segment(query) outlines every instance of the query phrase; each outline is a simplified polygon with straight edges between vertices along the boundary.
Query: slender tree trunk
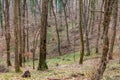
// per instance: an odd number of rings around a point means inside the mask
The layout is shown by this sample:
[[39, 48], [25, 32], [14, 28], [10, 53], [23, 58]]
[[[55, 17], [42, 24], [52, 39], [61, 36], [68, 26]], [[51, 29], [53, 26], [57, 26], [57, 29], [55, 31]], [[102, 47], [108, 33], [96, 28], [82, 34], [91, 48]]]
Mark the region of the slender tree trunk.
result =
[[[74, 2], [73, 1], [71, 2], [71, 6], [69, 7], [70, 8], [70, 19], [71, 19], [71, 22], [72, 24], [71, 25], [72, 25], [72, 29], [74, 31], [76, 28], [75, 28], [76, 25], [75, 25], [74, 18], [75, 18], [75, 14], [73, 15], [73, 13], [75, 8], [73, 7], [74, 6]], [[75, 52], [76, 50], [75, 50], [75, 42], [77, 41], [75, 40], [76, 34], [75, 33], [73, 35], [74, 40], [73, 40], [73, 45], [74, 47], [73, 47], [74, 55], [73, 55], [74, 63], [76, 61], [76, 55], [75, 55]], [[70, 7], [71, 7], [71, 8]]]
[[113, 19], [114, 17], [113, 26], [113, 30], [112, 28], [113, 32], [112, 39], [111, 39], [109, 53], [108, 58], [111, 59], [113, 59], [112, 53], [113, 55], [114, 44], [116, 36], [116, 29], [118, 18], [118, 0], [116, 0], [113, 8]]
[[80, 0], [79, 1], [79, 10], [80, 8], [79, 17], [79, 28], [80, 34], [81, 46], [81, 52], [79, 64], [82, 64], [83, 63], [84, 51], [84, 41], [82, 28], [82, 9], [83, 11], [82, 6], [83, 6], [82, 3], [84, 1]]
[[[98, 27], [97, 37], [96, 42], [96, 48], [95, 46], [96, 53], [99, 53], [99, 45], [100, 33], [100, 28], [101, 30], [100, 26], [101, 28], [102, 18], [102, 12], [100, 14], [100, 19]], [[104, 4], [104, 2], [102, 2], [101, 9], [100, 10], [102, 11], [102, 8]]]
[[66, 6], [63, 2], [62, 0], [63, 6], [63, 7], [65, 18], [66, 30], [67, 38], [68, 46], [70, 44], [69, 33], [68, 22], [67, 17]]
[[51, 6], [52, 10], [55, 20], [55, 26], [57, 35], [58, 43], [58, 49], [59, 55], [63, 55], [61, 54], [60, 45], [60, 37], [58, 29], [57, 20], [56, 13], [55, 15], [54, 7], [52, 2], [54, 1], [52, 0], [50, 0], [52, 5], [51, 4], [52, 8]]
[[[26, 42], [27, 48], [27, 52], [29, 52], [29, 28], [26, 28]], [[29, 61], [29, 57], [27, 57], [28, 62]]]
[[93, 32], [95, 21], [95, 11], [92, 10], [95, 10], [95, 0], [91, 0], [91, 9], [92, 9], [91, 13], [91, 17], [92, 21], [90, 27], [91, 25], [91, 34], [92, 36]]
[[115, 0], [106, 0], [105, 2], [104, 11], [104, 15], [103, 28], [103, 50], [101, 60], [100, 65], [97, 71], [93, 77], [92, 76], [91, 80], [100, 80], [103, 76], [103, 74], [106, 68], [107, 62], [107, 56], [109, 48], [109, 44], [108, 33], [109, 26], [111, 13], [112, 13], [112, 8]]
[[35, 53], [36, 51], [38, 38], [40, 33], [40, 29], [36, 32], [33, 43], [33, 49], [32, 47], [31, 51], [33, 54], [33, 69], [35, 69]]
[[22, 66], [22, 54], [23, 50], [22, 52], [23, 48], [22, 50], [23, 45], [22, 47], [23, 43], [22, 45], [22, 40], [23, 36], [22, 38], [22, 32], [21, 19], [22, 18], [21, 14], [21, 10], [20, 3], [19, 4], [19, 8], [18, 6], [19, 12], [19, 19], [18, 17], [19, 21], [18, 34], [19, 46], [19, 64], [21, 68]]
[[6, 42], [7, 56], [7, 66], [11, 66], [10, 57], [10, 26], [9, 19], [10, 21], [9, 16], [9, 5], [10, 5], [8, 0], [5, 0], [5, 36]]
[[89, 35], [87, 28], [85, 30], [85, 35], [86, 43], [86, 47], [87, 53], [86, 51], [86, 56], [89, 56], [90, 54], [90, 48], [89, 45], [90, 47], [89, 42], [88, 35], [89, 37], [88, 33]]
[[42, 11], [41, 20], [41, 24], [40, 28], [41, 26], [40, 35], [40, 48], [39, 61], [38, 70], [44, 70], [48, 69], [48, 67], [46, 61], [46, 43], [47, 31], [48, 21], [47, 23], [48, 15], [48, 1], [50, 0], [42, 0]]
[[[22, 17], [23, 17], [22, 21], [23, 25], [22, 34], [23, 38], [22, 39], [22, 45], [23, 43], [22, 47], [23, 45], [22, 50], [23, 48], [22, 52], [23, 56], [25, 53], [25, 45], [26, 47], [25, 42], [26, 35], [25, 32], [25, 19], [23, 19], [27, 16], [25, 15], [27, 10], [27, 5], [26, 0], [24, 0], [23, 3], [23, 10]], [[25, 61], [25, 57], [24, 55], [23, 57], [23, 61], [25, 64], [26, 59]], [[28, 19], [27, 20], [28, 22]]]
[[18, 37], [19, 36], [18, 33], [19, 19], [19, 9], [20, 3], [19, 5], [20, 1], [21, 0], [15, 0], [14, 3], [14, 28], [15, 42], [15, 71], [18, 72], [20, 71], [19, 61], [19, 57], [18, 46], [18, 40], [19, 42]]
[[4, 3], [0, 0], [0, 26], [2, 31], [2, 35], [0, 36], [3, 36], [3, 29], [4, 31], [3, 26], [3, 5], [5, 5], [1, 3]]
[[[85, 33], [85, 38], [86, 42], [85, 40], [86, 52], [86, 56], [89, 56], [90, 54], [90, 49], [89, 38], [88, 39], [89, 35], [88, 27], [91, 25], [88, 25], [89, 19], [89, 12], [90, 14], [89, 8], [90, 4], [85, 2], [88, 2], [84, 0], [83, 4], [84, 2], [83, 8], [82, 19], [83, 17], [82, 21], [83, 19], [83, 28], [85, 29], [83, 29]], [[87, 7], [87, 5], [88, 5], [88, 6]]]

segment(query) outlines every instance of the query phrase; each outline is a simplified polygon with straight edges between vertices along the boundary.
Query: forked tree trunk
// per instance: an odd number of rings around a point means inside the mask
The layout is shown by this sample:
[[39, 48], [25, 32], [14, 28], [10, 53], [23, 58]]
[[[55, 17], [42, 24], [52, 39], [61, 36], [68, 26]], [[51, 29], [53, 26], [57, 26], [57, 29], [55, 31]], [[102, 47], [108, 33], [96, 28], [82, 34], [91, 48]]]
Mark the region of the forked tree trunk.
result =
[[113, 3], [114, 5], [115, 0], [107, 0], [105, 1], [104, 10], [104, 15], [103, 28], [103, 50], [101, 60], [100, 65], [97, 71], [93, 77], [92, 76], [91, 80], [98, 80], [102, 79], [104, 71], [105, 71], [107, 64], [107, 58], [109, 47], [108, 31], [109, 27], [110, 19], [112, 11]]

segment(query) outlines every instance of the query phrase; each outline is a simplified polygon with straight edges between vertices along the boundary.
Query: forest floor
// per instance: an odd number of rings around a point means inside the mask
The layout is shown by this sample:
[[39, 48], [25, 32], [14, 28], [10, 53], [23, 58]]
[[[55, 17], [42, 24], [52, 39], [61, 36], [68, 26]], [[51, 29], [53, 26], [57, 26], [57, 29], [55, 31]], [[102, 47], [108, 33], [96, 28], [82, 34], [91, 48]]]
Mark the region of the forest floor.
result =
[[[11, 52], [12, 64], [13, 66], [8, 68], [10, 71], [6, 73], [0, 73], [0, 80], [90, 80], [90, 77], [93, 75], [97, 68], [98, 67], [101, 55], [96, 55], [94, 52], [90, 51], [93, 53], [89, 56], [85, 56], [84, 61], [85, 62], [81, 65], [79, 65], [79, 63], [80, 53], [78, 52], [72, 53], [70, 52], [79, 51], [80, 46], [79, 45], [80, 41], [79, 34], [79, 28], [76, 24], [74, 29], [73, 29], [71, 24], [69, 24], [69, 32], [70, 40], [72, 45], [69, 47], [68, 48], [65, 32], [65, 28], [64, 26], [59, 29], [61, 40], [61, 52], [66, 55], [64, 55], [59, 57], [55, 57], [58, 56], [57, 46], [57, 40], [55, 32], [55, 26], [48, 28], [47, 43], [48, 55], [46, 56], [52, 57], [54, 56], [55, 58], [47, 59], [47, 62], [49, 69], [45, 71], [37, 71], [38, 61], [38, 59], [35, 63], [36, 69], [33, 70], [32, 67], [32, 60], [27, 62], [21, 69], [21, 72], [19, 73], [15, 73], [14, 68], [14, 38], [12, 35], [11, 46]], [[113, 60], [111, 60], [108, 64], [102, 80], [120, 80], [120, 68], [119, 59], [120, 57], [116, 54], [120, 53], [117, 45], [120, 43], [118, 40], [118, 42], [114, 44], [116, 45], [115, 48], [114, 52], [116, 53]], [[5, 65], [6, 63], [6, 52], [5, 43], [5, 39], [6, 38], [2, 37], [0, 39], [0, 65]], [[92, 50], [94, 51], [96, 39], [96, 34], [93, 35], [89, 37], [91, 50]], [[31, 77], [29, 78], [22, 78], [21, 75], [27, 70], [29, 70], [31, 73]], [[30, 34], [30, 48], [32, 47], [32, 43], [34, 34], [32, 32], [32, 30], [29, 32], [33, 34]], [[117, 29], [117, 34], [119, 34], [120, 29]], [[38, 53], [39, 49], [37, 46], [37, 50], [36, 53]], [[116, 41], [117, 39], [120, 36], [116, 36]], [[98, 51], [102, 51], [100, 47]], [[96, 33], [96, 30], [93, 32]], [[74, 58], [74, 54], [75, 56], [75, 61]], [[39, 39], [38, 42], [39, 44]], [[100, 45], [101, 47], [101, 44]], [[67, 53], [69, 54], [66, 54]], [[38, 54], [37, 55], [38, 57]]]
[[[19, 73], [15, 73], [14, 68], [15, 67], [9, 67], [10, 69], [10, 71], [6, 73], [0, 73], [0, 80], [90, 80], [89, 78], [91, 77], [97, 68], [99, 64], [100, 59], [100, 55], [97, 55], [93, 54], [90, 56], [85, 56], [84, 61], [85, 62], [81, 65], [77, 64], [79, 63], [79, 52], [74, 53], [76, 54], [73, 53], [64, 55], [64, 56], [53, 58], [47, 60], [47, 63], [49, 67], [49, 69], [45, 71], [37, 71], [37, 67], [38, 63], [37, 65], [38, 62], [36, 62], [36, 68], [34, 71], [32, 68], [32, 61], [27, 62], [25, 65], [25, 67], [21, 68], [21, 72]], [[120, 71], [119, 56], [117, 54], [113, 57], [115, 58], [109, 62], [107, 66], [107, 68], [104, 74], [104, 76], [102, 80], [120, 80]], [[22, 78], [21, 75], [22, 75], [24, 71], [25, 71], [28, 70], [31, 72], [31, 77], [29, 78]], [[75, 62], [74, 59], [74, 54], [75, 56]]]

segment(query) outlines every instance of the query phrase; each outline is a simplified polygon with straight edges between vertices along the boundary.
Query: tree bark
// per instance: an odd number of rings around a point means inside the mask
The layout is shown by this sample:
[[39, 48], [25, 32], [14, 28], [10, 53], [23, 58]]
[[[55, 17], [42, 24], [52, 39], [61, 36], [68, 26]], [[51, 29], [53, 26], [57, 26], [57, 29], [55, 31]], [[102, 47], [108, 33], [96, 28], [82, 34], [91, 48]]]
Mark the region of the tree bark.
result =
[[51, 6], [52, 10], [55, 20], [55, 26], [57, 35], [58, 43], [58, 50], [60, 57], [62, 55], [61, 51], [60, 47], [61, 49], [60, 44], [60, 37], [58, 29], [57, 20], [56, 13], [55, 15], [54, 7], [52, 1], [53, 3], [53, 0], [49, 0], [51, 1], [51, 4], [52, 8]]
[[[97, 37], [96, 41], [96, 45], [95, 49], [96, 53], [99, 53], [99, 44], [100, 36], [100, 32], [101, 28], [99, 27], [101, 27], [102, 19], [103, 15], [102, 17], [102, 12], [100, 14], [100, 19], [98, 27]], [[100, 11], [102, 11], [102, 6], [103, 8], [104, 3], [103, 1], [101, 7]]]
[[116, 1], [112, 0], [106, 0], [105, 2], [104, 11], [104, 15], [103, 28], [103, 50], [101, 60], [100, 65], [97, 71], [93, 77], [92, 76], [91, 80], [100, 80], [103, 76], [103, 74], [106, 68], [107, 64], [107, 56], [109, 48], [109, 44], [108, 33], [109, 26], [111, 14], [112, 13], [112, 9], [113, 3]]
[[116, 0], [113, 8], [113, 20], [114, 18], [113, 25], [113, 30], [112, 28], [113, 32], [112, 37], [110, 44], [109, 54], [108, 57], [110, 60], [113, 59], [113, 55], [112, 57], [113, 54], [114, 44], [116, 36], [116, 29], [118, 18], [118, 0]]
[[10, 34], [10, 26], [9, 19], [10, 21], [9, 16], [9, 5], [10, 5], [8, 0], [5, 0], [5, 38], [6, 42], [7, 56], [7, 66], [11, 66], [10, 57], [10, 37], [11, 39]]
[[48, 69], [48, 67], [46, 61], [46, 43], [47, 31], [48, 21], [47, 23], [48, 15], [48, 1], [50, 0], [42, 0], [42, 9], [41, 20], [41, 24], [40, 28], [41, 26], [40, 35], [40, 48], [39, 61], [38, 70], [44, 70]]
[[3, 10], [4, 4], [3, 3], [5, 2], [0, 0], [0, 24], [2, 32], [1, 36], [3, 36], [4, 32], [3, 34], [4, 31], [3, 26]]
[[[82, 2], [84, 3], [83, 7], [82, 16], [83, 20], [82, 18], [83, 24], [82, 22], [83, 26], [84, 29], [83, 29], [85, 33], [85, 40], [86, 52], [86, 56], [89, 56], [90, 54], [90, 50], [89, 37], [88, 39], [89, 35], [88, 27], [91, 25], [88, 25], [88, 22], [90, 22], [89, 19], [90, 17], [89, 16], [90, 12], [88, 7], [91, 5], [88, 3], [86, 3], [87, 1]], [[88, 5], [88, 6], [87, 7], [87, 5]]]
[[84, 51], [84, 41], [82, 28], [82, 9], [83, 11], [82, 6], [82, 2], [84, 1], [80, 0], [79, 1], [79, 6], [80, 10], [79, 15], [79, 28], [80, 34], [81, 46], [81, 53], [80, 57], [79, 64], [82, 64], [83, 63]]
[[64, 2], [63, 1], [64, 0], [62, 0], [63, 6], [63, 7], [65, 18], [66, 30], [67, 39], [68, 45], [70, 44], [69, 33], [68, 22], [67, 17], [66, 6]]
[[15, 71], [18, 72], [20, 71], [19, 58], [18, 47], [18, 42], [19, 44], [18, 40], [19, 42], [18, 37], [19, 36], [18, 33], [19, 19], [19, 9], [20, 3], [19, 5], [20, 1], [21, 0], [15, 0], [14, 3], [14, 29], [15, 43]]
[[19, 64], [21, 68], [22, 66], [22, 59], [23, 61], [22, 56], [22, 51], [23, 53], [22, 49], [23, 51], [22, 46], [23, 48], [22, 44], [23, 45], [22, 37], [23, 39], [22, 32], [21, 19], [22, 18], [21, 13], [21, 11], [20, 2], [18, 7], [19, 11], [19, 15], [18, 20], [19, 18], [18, 31], [18, 41], [19, 39], [18, 43], [19, 41], [18, 47], [19, 45], [18, 49], [19, 47], [18, 53], [19, 51]]
[[[22, 18], [23, 16], [22, 22], [23, 26], [22, 31], [22, 38], [23, 36], [22, 41], [22, 45], [23, 43], [22, 48], [22, 55], [26, 54], [25, 53], [26, 46], [25, 48], [26, 44], [25, 43], [26, 38], [25, 29], [25, 22], [26, 20], [24, 19], [26, 16], [27, 9], [27, 5], [26, 0], [24, 0], [23, 3], [23, 9]], [[22, 58], [24, 63], [26, 62], [25, 56], [22, 57], [24, 58]], [[28, 21], [28, 18], [27, 20]]]

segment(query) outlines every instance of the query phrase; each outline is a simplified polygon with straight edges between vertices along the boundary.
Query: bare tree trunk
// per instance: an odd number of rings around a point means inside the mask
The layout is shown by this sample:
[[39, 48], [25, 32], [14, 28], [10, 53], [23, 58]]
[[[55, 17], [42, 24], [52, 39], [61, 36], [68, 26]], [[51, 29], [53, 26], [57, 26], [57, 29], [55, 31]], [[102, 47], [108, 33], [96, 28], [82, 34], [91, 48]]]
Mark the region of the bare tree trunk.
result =
[[[84, 1], [83, 10], [82, 16], [83, 20], [82, 18], [83, 22], [83, 28], [85, 29], [83, 29], [85, 32], [85, 38], [86, 42], [85, 40], [86, 52], [86, 56], [89, 56], [90, 54], [90, 50], [89, 37], [88, 39], [89, 35], [88, 29], [89, 15], [89, 8], [90, 4], [89, 3], [85, 3], [88, 1]], [[87, 5], [88, 5], [88, 6], [87, 7]], [[87, 8], [88, 8], [88, 9], [87, 10]], [[90, 26], [90, 25], [89, 24], [89, 26]]]
[[[23, 36], [22, 41], [23, 46], [22, 49], [23, 49], [22, 52], [23, 55], [25, 54], [25, 45], [26, 47], [25, 42], [26, 38], [25, 29], [25, 19], [23, 19], [27, 16], [25, 15], [27, 10], [27, 5], [26, 0], [24, 0], [23, 5], [23, 9], [22, 18], [23, 16], [22, 23], [23, 23], [22, 36]], [[25, 60], [25, 56], [23, 56], [23, 57], [23, 62], [27, 61]], [[27, 20], [28, 22], [28, 19]]]
[[118, 18], [118, 0], [116, 0], [113, 8], [113, 14], [114, 12], [113, 17], [114, 18], [113, 25], [113, 30], [112, 28], [113, 32], [112, 39], [111, 39], [109, 53], [108, 58], [111, 59], [113, 59], [112, 53], [113, 55], [114, 44], [116, 36], [116, 29]]
[[41, 26], [40, 33], [40, 48], [39, 61], [38, 70], [44, 70], [48, 69], [48, 67], [46, 61], [46, 43], [47, 31], [48, 21], [47, 23], [48, 15], [48, 1], [50, 0], [42, 0], [42, 11], [41, 20], [41, 24], [40, 28]]
[[32, 47], [31, 51], [33, 54], [33, 69], [35, 69], [35, 53], [36, 51], [38, 38], [40, 33], [40, 29], [36, 32], [33, 43], [33, 49]]
[[22, 49], [23, 45], [22, 47], [23, 43], [22, 45], [22, 32], [21, 19], [22, 18], [21, 15], [21, 11], [20, 2], [19, 5], [19, 19], [18, 17], [19, 21], [18, 34], [19, 46], [19, 64], [22, 68], [22, 51], [23, 53]]
[[91, 34], [92, 36], [94, 27], [95, 19], [95, 12], [92, 10], [95, 10], [95, 0], [91, 0], [90, 4], [91, 2], [91, 11], [92, 9], [91, 13], [91, 17], [92, 21], [90, 27], [91, 25]]
[[[100, 14], [100, 19], [98, 27], [97, 37], [96, 42], [96, 48], [95, 46], [96, 50], [96, 53], [99, 53], [99, 45], [100, 33], [100, 29], [102, 21], [102, 12]], [[102, 6], [103, 8], [104, 3], [103, 1], [101, 7], [100, 11], [102, 11]]]
[[19, 42], [18, 37], [19, 36], [18, 33], [19, 19], [19, 12], [20, 0], [15, 0], [14, 3], [14, 28], [15, 42], [15, 71], [18, 72], [20, 71], [19, 58], [18, 45], [18, 40]]
[[4, 32], [3, 25], [3, 5], [5, 4], [1, 4], [4, 2], [0, 0], [0, 25], [2, 32], [1, 36], [3, 36], [3, 30]]
[[114, 3], [114, 0], [106, 0], [105, 2], [104, 11], [104, 15], [103, 28], [103, 50], [101, 60], [100, 65], [97, 71], [93, 77], [92, 76], [91, 80], [100, 80], [103, 76], [103, 74], [106, 68], [107, 62], [107, 56], [109, 48], [109, 44], [108, 35], [109, 24], [110, 22], [110, 18], [112, 11], [112, 7]]
[[[77, 28], [74, 27], [76, 26], [74, 21], [75, 15], [76, 14], [73, 14], [74, 11], [76, 7], [74, 9], [74, 2], [72, 0], [70, 7], [69, 5], [70, 11], [69, 9], [70, 13], [70, 16], [69, 14], [71, 21], [72, 25], [71, 23], [72, 27], [72, 31], [73, 31]], [[73, 46], [74, 56], [73, 54], [74, 63], [76, 61], [76, 57], [75, 52], [76, 51], [75, 48], [75, 43], [76, 39], [75, 41], [76, 34], [74, 32], [73, 37]]]
[[82, 2], [84, 1], [80, 0], [79, 1], [79, 6], [80, 10], [79, 15], [79, 28], [80, 34], [81, 46], [81, 52], [79, 64], [82, 64], [83, 63], [84, 51], [84, 41], [82, 28], [82, 9], [83, 11], [82, 6], [83, 6]]
[[67, 18], [66, 6], [65, 5], [62, 0], [63, 6], [63, 8], [65, 17], [66, 29], [67, 38], [68, 46], [70, 44], [69, 33], [68, 23]]
[[57, 20], [56, 13], [55, 15], [54, 7], [52, 2], [54, 1], [52, 0], [50, 0], [51, 4], [52, 8], [51, 6], [52, 10], [55, 20], [55, 26], [57, 35], [58, 43], [58, 49], [59, 55], [62, 55], [60, 48], [61, 48], [60, 45], [60, 37], [58, 29]]
[[88, 33], [89, 35], [87, 28], [85, 30], [85, 35], [86, 43], [86, 47], [87, 53], [86, 51], [86, 56], [89, 56], [90, 54], [90, 48], [89, 45], [90, 47], [89, 42], [88, 35], [89, 37]]
[[5, 0], [5, 38], [6, 42], [7, 56], [7, 66], [11, 66], [10, 57], [10, 37], [11, 39], [10, 34], [10, 26], [9, 19], [10, 21], [9, 16], [9, 5], [10, 5], [8, 0]]
[[[27, 26], [26, 31], [26, 40], [27, 52], [29, 52], [29, 28]], [[29, 61], [29, 57], [27, 57], [28, 62]]]

